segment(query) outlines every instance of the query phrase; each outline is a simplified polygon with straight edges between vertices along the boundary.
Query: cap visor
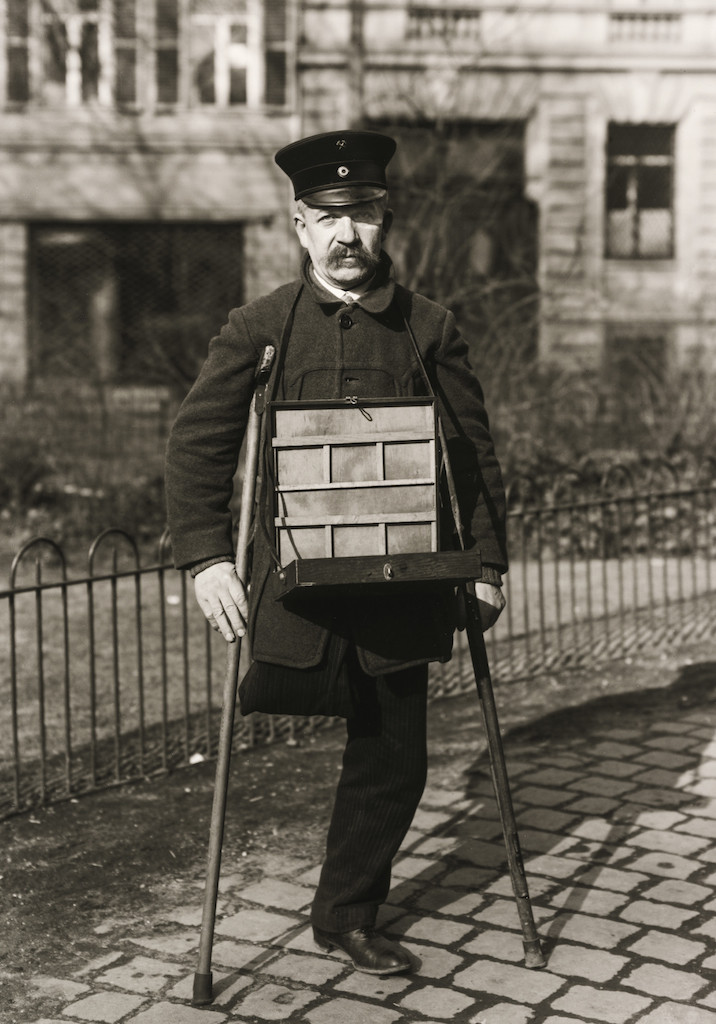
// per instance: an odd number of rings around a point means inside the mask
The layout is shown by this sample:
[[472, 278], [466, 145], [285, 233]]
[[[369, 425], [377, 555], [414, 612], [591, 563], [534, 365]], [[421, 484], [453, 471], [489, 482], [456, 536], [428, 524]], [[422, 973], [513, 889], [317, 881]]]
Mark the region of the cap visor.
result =
[[365, 185], [365, 186], [356, 185], [349, 187], [322, 189], [300, 197], [307, 206], [344, 206], [383, 198], [388, 193], [385, 188]]

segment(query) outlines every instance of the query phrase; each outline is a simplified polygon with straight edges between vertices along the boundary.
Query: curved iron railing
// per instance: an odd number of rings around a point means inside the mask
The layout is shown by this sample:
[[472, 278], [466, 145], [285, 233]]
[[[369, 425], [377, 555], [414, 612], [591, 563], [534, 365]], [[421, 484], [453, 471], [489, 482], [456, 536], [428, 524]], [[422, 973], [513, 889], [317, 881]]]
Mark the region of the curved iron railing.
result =
[[[0, 591], [0, 621], [8, 624], [0, 639], [0, 817], [214, 757], [225, 644], [208, 626], [196, 607], [187, 575], [171, 568], [169, 539], [165, 532], [146, 566], [133, 536], [111, 527], [91, 542], [85, 570], [70, 573], [67, 553], [53, 540], [44, 536], [29, 540], [13, 558], [7, 588]], [[716, 458], [698, 467], [680, 471], [670, 462], [653, 463], [646, 474], [618, 462], [601, 472], [588, 462], [542, 483], [528, 476], [514, 479], [508, 491], [508, 527], [512, 564], [505, 582], [507, 609], [487, 639], [495, 684], [621, 659], [640, 649], [713, 637], [714, 585], [712, 562], [716, 541]], [[296, 744], [302, 733], [319, 728], [325, 720], [253, 715], [236, 721], [237, 748], [280, 740]], [[457, 634], [453, 662], [435, 668], [430, 679], [433, 698], [469, 691], [473, 681], [462, 635]]]

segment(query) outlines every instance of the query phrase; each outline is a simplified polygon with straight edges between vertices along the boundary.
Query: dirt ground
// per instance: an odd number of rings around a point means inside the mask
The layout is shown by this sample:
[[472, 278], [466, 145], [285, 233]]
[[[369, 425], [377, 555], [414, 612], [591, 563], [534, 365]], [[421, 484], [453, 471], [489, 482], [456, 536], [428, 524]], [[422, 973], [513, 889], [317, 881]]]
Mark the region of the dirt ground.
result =
[[[160, 920], [164, 906], [199, 907], [203, 885], [214, 767], [204, 763], [166, 777], [100, 793], [7, 820], [0, 827], [0, 1023], [7, 1024], [36, 1020], [52, 1008], [32, 994], [32, 980], [39, 975], [68, 976], [107, 951], [107, 933], [143, 931]], [[251, 880], [271, 870], [271, 855], [288, 854], [319, 864], [334, 786], [340, 767], [343, 729], [339, 726], [320, 732], [297, 747], [278, 745], [257, 748], [234, 756], [225, 839], [223, 871]], [[716, 687], [716, 643], [704, 643], [674, 652], [635, 659], [593, 672], [569, 673], [511, 685], [496, 692], [505, 748], [528, 737], [555, 740], [561, 732], [591, 719], [598, 709], [607, 722], [649, 707], [649, 689], [680, 703], [696, 701]], [[478, 700], [470, 695], [434, 701], [430, 714], [430, 785], [454, 789], [466, 786], [465, 758], [474, 770], [488, 772]]]

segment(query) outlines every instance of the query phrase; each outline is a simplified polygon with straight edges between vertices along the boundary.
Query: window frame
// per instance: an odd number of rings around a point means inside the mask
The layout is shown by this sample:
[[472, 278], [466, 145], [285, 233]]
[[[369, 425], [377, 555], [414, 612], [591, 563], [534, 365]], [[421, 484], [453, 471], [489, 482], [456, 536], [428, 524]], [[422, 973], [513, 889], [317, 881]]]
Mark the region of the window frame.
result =
[[[668, 123], [635, 123], [611, 121], [607, 126], [605, 145], [604, 222], [604, 257], [609, 260], [650, 261], [666, 261], [675, 259], [675, 167], [676, 125]], [[668, 235], [663, 252], [645, 252], [643, 216], [644, 211], [650, 209], [663, 210], [669, 213]], [[645, 170], [664, 168], [668, 174], [668, 206], [650, 206], [646, 200], [641, 172]], [[626, 221], [629, 232], [630, 243], [627, 251], [619, 251], [619, 247], [612, 238], [612, 226], [614, 215], [622, 211], [628, 214]], [[610, 203], [610, 189], [613, 184], [613, 174], [616, 168], [626, 172], [625, 197], [624, 208]], [[616, 135], [616, 129], [628, 129], [634, 133], [635, 139], [631, 153], [615, 152], [616, 147], [613, 143], [612, 130]], [[668, 152], [649, 152], [648, 132], [655, 136], [657, 132], [662, 132], [668, 141]]]

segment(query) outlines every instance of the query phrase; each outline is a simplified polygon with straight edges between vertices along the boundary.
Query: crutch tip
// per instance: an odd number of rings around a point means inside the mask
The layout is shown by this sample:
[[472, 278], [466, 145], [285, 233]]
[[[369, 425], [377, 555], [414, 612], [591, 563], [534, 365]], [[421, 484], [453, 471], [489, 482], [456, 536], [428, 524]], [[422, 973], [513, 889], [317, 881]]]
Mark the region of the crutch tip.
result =
[[546, 966], [547, 960], [543, 953], [538, 939], [523, 941], [525, 957], [525, 966], [529, 968], [542, 968]]
[[208, 973], [194, 973], [193, 983], [192, 1006], [199, 1006], [211, 1004], [213, 1000], [212, 981], [212, 972]]

